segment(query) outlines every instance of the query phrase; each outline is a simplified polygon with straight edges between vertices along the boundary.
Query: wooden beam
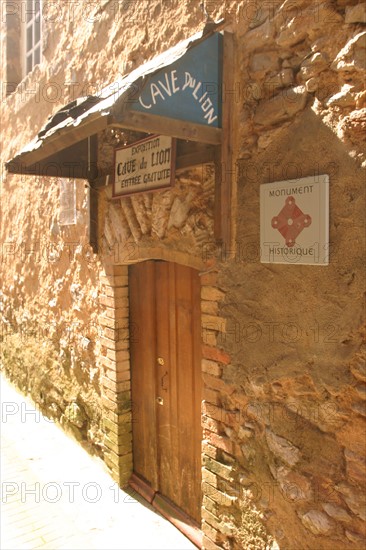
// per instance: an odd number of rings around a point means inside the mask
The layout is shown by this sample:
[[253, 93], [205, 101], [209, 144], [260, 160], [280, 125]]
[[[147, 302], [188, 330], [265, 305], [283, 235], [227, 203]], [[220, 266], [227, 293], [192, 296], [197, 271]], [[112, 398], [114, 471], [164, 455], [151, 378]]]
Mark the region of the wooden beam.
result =
[[[8, 172], [14, 174], [20, 174], [45, 177], [72, 178], [77, 179], [93, 179], [97, 177], [96, 150], [95, 151], [96, 136], [94, 135], [60, 151], [45, 158], [31, 165], [26, 165], [21, 161], [14, 160], [9, 163], [8, 168]], [[88, 154], [89, 148], [91, 151], [92, 164], [88, 164]], [[90, 139], [90, 147], [87, 140]]]
[[223, 49], [223, 79], [222, 102], [222, 134], [221, 157], [221, 164], [218, 176], [220, 180], [218, 185], [219, 191], [216, 198], [219, 202], [218, 208], [220, 209], [219, 220], [216, 217], [216, 228], [215, 235], [225, 249], [225, 255], [234, 250], [233, 225], [235, 215], [233, 207], [233, 189], [235, 173], [234, 146], [234, 131], [233, 127], [234, 107], [234, 98], [233, 94], [234, 86], [234, 42], [233, 35], [228, 32], [224, 32]]
[[143, 113], [139, 113], [131, 110], [128, 110], [121, 115], [120, 119], [115, 119], [112, 125], [127, 129], [134, 130], [154, 134], [166, 135], [182, 139], [216, 145], [221, 143], [221, 129], [193, 123], [185, 121], [176, 120], [165, 117]]
[[222, 153], [222, 147], [216, 146], [214, 153], [215, 175], [215, 186], [214, 209], [214, 237], [216, 241], [222, 241], [222, 219], [223, 215], [222, 210]]
[[36, 149], [22, 153], [16, 157], [7, 166], [9, 173], [26, 173], [27, 168], [53, 155], [58, 153], [64, 149], [77, 144], [87, 138], [105, 129], [108, 124], [108, 118], [97, 113], [89, 118], [83, 123], [75, 127], [71, 126], [66, 126], [55, 132], [55, 134], [45, 138], [42, 144]]
[[93, 250], [95, 254], [98, 252], [98, 189], [93, 188], [90, 184], [89, 191], [89, 243]]

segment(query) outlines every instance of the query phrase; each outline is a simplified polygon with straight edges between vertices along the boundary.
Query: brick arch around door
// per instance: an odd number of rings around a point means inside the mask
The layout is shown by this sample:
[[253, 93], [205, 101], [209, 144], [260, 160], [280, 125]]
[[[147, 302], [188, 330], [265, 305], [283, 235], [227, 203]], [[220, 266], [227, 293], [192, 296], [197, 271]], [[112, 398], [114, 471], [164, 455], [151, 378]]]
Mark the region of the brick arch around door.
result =
[[202, 383], [201, 366], [201, 285], [198, 271], [190, 267], [163, 261], [147, 261], [129, 266], [130, 339], [133, 449], [133, 475], [129, 483], [200, 546], [201, 502], [201, 451], [202, 439], [201, 416]]

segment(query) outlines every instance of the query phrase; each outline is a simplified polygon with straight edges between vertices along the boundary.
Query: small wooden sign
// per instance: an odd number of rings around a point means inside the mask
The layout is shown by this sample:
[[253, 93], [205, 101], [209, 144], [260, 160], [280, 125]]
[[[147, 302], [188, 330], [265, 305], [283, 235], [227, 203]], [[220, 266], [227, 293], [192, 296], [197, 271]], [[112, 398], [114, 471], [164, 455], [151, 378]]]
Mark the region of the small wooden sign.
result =
[[175, 158], [175, 139], [169, 136], [155, 135], [118, 149], [115, 152], [115, 168], [114, 175], [113, 196], [118, 197], [128, 195], [134, 193], [156, 190], [168, 187], [172, 185], [174, 180]]

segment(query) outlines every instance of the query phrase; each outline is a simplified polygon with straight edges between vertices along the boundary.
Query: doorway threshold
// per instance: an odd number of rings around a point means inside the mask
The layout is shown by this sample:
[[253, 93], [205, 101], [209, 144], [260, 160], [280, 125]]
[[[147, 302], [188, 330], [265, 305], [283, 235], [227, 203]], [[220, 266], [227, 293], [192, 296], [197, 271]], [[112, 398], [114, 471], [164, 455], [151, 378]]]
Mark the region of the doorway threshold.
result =
[[164, 517], [180, 531], [198, 548], [202, 549], [202, 532], [198, 523], [197, 523], [167, 498], [152, 489], [150, 485], [137, 475], [133, 473], [129, 481], [129, 485], [142, 497], [148, 502]]

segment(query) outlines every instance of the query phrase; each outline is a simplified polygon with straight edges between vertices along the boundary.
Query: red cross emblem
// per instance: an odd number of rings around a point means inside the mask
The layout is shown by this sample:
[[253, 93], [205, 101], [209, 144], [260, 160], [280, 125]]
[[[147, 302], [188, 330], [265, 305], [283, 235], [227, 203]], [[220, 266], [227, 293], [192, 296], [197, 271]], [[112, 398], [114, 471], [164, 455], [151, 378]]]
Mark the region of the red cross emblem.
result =
[[294, 197], [290, 196], [285, 200], [285, 205], [277, 216], [273, 217], [271, 223], [273, 228], [278, 230], [284, 238], [288, 247], [292, 247], [296, 244], [296, 239], [303, 229], [311, 225], [312, 220], [310, 215], [305, 215], [297, 205], [296, 205]]

